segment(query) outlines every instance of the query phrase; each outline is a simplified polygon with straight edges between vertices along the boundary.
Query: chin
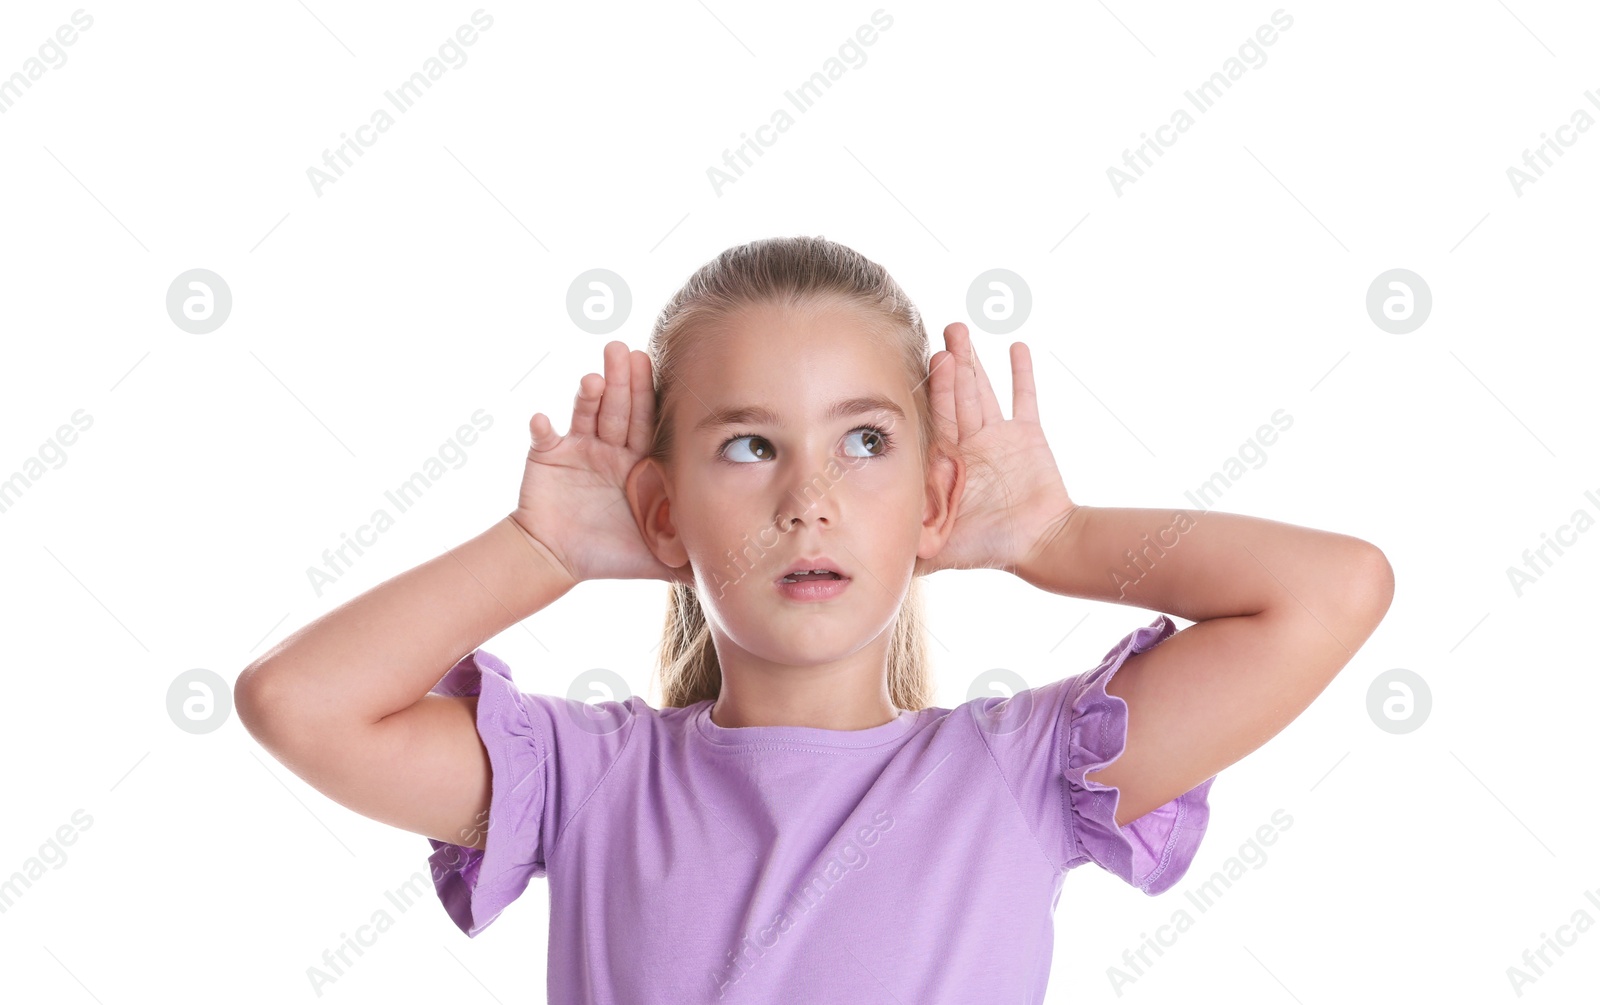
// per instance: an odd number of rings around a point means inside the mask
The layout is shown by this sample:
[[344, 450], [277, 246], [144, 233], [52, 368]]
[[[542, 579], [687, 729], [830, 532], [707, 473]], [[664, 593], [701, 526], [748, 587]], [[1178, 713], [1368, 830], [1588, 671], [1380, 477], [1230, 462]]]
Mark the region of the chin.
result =
[[821, 630], [814, 625], [775, 631], [771, 622], [747, 626], [746, 630], [730, 633], [730, 641], [751, 656], [771, 663], [794, 666], [807, 666], [835, 662], [847, 657], [872, 641], [869, 634], [851, 632], [848, 626], [838, 626], [837, 630]]

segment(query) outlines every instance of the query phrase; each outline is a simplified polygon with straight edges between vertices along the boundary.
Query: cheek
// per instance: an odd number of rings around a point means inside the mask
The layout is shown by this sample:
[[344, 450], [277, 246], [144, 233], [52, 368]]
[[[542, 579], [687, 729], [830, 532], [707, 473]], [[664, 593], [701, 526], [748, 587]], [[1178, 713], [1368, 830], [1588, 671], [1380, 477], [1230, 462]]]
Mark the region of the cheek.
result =
[[680, 533], [704, 562], [727, 562], [729, 550], [739, 556], [751, 549], [753, 554], [763, 554], [783, 537], [774, 524], [770, 504], [763, 501], [768, 496], [749, 479], [724, 479], [707, 479], [684, 499], [685, 518], [679, 525]]
[[[802, 492], [835, 496], [835, 504], [844, 504], [847, 513], [862, 514], [875, 521], [898, 514], [918, 523], [927, 498], [922, 470], [913, 457], [876, 460], [864, 458], [840, 459], [838, 467], [818, 472], [811, 481], [799, 486]], [[771, 524], [775, 474], [736, 467], [711, 469], [680, 499], [681, 510], [689, 515], [679, 526], [692, 526], [709, 539], [739, 538], [741, 534], [755, 535]]]
[[898, 497], [908, 491], [915, 491], [914, 483], [921, 481], [920, 469], [913, 460], [899, 453], [881, 458], [853, 458], [840, 461], [840, 467], [835, 474], [841, 486], [858, 486], [857, 492], [875, 497], [892, 496]]
[[926, 498], [927, 489], [926, 480], [920, 467], [914, 463], [903, 462], [892, 469], [887, 465], [880, 465], [878, 473], [874, 474], [874, 492], [883, 499], [885, 505], [901, 509], [920, 510]]

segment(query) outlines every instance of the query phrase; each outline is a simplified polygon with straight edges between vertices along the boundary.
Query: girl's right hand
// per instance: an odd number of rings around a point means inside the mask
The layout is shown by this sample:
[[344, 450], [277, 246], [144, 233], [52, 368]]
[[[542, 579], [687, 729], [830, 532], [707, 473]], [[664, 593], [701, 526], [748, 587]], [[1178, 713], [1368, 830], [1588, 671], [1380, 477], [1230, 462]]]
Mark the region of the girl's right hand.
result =
[[568, 434], [558, 436], [544, 413], [535, 413], [529, 424], [532, 440], [513, 520], [579, 582], [598, 579], [655, 579], [687, 583], [694, 581], [688, 564], [676, 569], [657, 560], [641, 537], [624, 489], [630, 471], [649, 451], [654, 430], [655, 395], [649, 355], [613, 340], [604, 346], [604, 377], [590, 372], [581, 378]]

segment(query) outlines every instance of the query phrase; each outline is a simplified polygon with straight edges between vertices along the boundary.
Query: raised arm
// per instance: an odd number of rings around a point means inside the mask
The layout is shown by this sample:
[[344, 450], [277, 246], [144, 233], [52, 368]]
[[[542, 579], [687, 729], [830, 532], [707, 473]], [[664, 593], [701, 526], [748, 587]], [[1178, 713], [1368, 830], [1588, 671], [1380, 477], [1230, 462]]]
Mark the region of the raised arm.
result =
[[1116, 821], [1119, 827], [1170, 801], [1264, 744], [1307, 708], [1375, 630], [1394, 596], [1393, 571], [1376, 546], [1354, 537], [1244, 515], [1211, 511], [1076, 506], [1067, 508], [1013, 571], [1032, 585], [1058, 594], [1144, 607], [1196, 622], [1150, 650], [1128, 657], [1105, 689], [1129, 704], [1127, 747], [1117, 761], [1084, 777], [1120, 789]]
[[577, 584], [566, 568], [510, 516], [469, 541], [356, 597], [290, 635], [240, 673], [233, 690], [240, 721], [274, 757], [330, 798], [365, 816], [453, 844], [483, 848], [490, 791], [490, 764], [476, 728], [476, 697], [428, 694], [452, 665], [487, 640], [553, 602]]
[[1156, 609], [1197, 623], [1123, 662], [1105, 689], [1128, 704], [1128, 736], [1122, 755], [1084, 778], [1120, 789], [1115, 823], [1120, 827], [1173, 800], [1264, 744], [1304, 710], [1374, 631], [1393, 598], [1393, 571], [1380, 549], [1358, 538], [1249, 516], [1213, 511], [1091, 507], [1072, 502], [1041, 429], [1030, 352], [1024, 342], [1011, 343], [1013, 419], [1005, 419], [963, 322], [945, 327], [947, 349], [931, 356], [927, 381], [942, 440], [960, 460], [952, 492], [959, 500], [957, 525], [935, 554], [917, 559], [919, 575], [945, 568], [1000, 568], [1052, 593]]
[[659, 579], [685, 582], [692, 571], [661, 564], [641, 538], [624, 490], [626, 478], [648, 453], [655, 427], [655, 400], [649, 355], [612, 340], [604, 348], [604, 372], [580, 378], [568, 433], [558, 435], [542, 411], [529, 424], [531, 439], [517, 505], [512, 514], [464, 544], [376, 587], [295, 632], [242, 672], [233, 689], [240, 719], [256, 739], [289, 768], [331, 798], [364, 815], [447, 843], [483, 849], [493, 772], [477, 729], [477, 697], [428, 693], [463, 656], [589, 579]]

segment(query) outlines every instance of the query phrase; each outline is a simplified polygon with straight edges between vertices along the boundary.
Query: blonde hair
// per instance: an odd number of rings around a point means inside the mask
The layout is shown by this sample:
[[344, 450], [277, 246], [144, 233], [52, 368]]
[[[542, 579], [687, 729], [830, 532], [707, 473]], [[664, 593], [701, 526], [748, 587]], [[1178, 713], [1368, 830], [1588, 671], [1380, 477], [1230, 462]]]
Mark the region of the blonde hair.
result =
[[[920, 312], [883, 267], [842, 244], [818, 236], [768, 238], [729, 248], [694, 272], [658, 315], [648, 343], [655, 383], [657, 423], [650, 455], [665, 464], [672, 450], [672, 413], [678, 399], [673, 378], [697, 346], [696, 332], [707, 333], [743, 306], [761, 303], [780, 303], [797, 308], [839, 301], [860, 308], [897, 347], [919, 418], [924, 472], [934, 449], [950, 450], [940, 435], [929, 404], [926, 377], [931, 356]], [[663, 695], [661, 707], [680, 707], [719, 697], [721, 673], [711, 633], [693, 585], [672, 582], [657, 665]], [[896, 709], [919, 710], [932, 704], [936, 688], [928, 666], [923, 601], [919, 578], [913, 575], [895, 621], [887, 661], [888, 694]]]

